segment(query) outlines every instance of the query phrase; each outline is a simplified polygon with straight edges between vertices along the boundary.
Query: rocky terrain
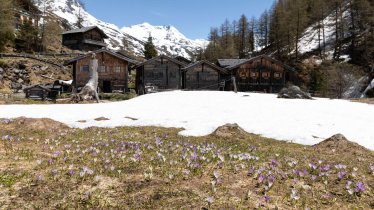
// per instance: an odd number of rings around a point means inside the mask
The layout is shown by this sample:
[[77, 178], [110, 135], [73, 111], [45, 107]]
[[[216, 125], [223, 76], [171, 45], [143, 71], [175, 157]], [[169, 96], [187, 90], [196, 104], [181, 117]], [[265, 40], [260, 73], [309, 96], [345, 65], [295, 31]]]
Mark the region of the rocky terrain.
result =
[[[68, 70], [60, 68], [56, 66], [28, 59], [2, 59], [0, 62], [0, 93], [13, 93], [22, 92], [22, 87], [25, 86], [39, 84], [45, 84], [53, 82], [55, 80], [71, 80], [71, 74]], [[47, 77], [53, 78], [54, 79], [45, 78]]]

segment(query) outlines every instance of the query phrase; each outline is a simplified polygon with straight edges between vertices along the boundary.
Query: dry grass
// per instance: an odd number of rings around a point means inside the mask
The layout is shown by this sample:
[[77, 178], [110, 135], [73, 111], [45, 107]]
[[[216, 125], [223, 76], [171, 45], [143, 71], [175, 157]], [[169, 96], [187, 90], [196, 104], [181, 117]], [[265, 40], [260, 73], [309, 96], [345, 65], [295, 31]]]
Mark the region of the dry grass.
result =
[[[199, 209], [203, 208], [220, 209], [307, 209], [367, 209], [374, 208], [374, 164], [374, 152], [366, 150], [339, 152], [331, 144], [312, 147], [272, 140], [243, 132], [232, 127], [219, 130], [216, 134], [204, 137], [186, 137], [178, 136], [178, 129], [169, 129], [150, 127], [126, 127], [110, 129], [98, 128], [91, 128], [83, 130], [67, 128], [59, 123], [26, 119], [0, 120], [1, 141], [0, 154], [0, 207], [6, 209], [167, 209]], [[362, 181], [365, 189], [360, 190], [356, 186]], [[50, 123], [52, 127], [44, 126]], [[351, 185], [347, 188], [349, 180]]]
[[353, 99], [350, 101], [355, 102], [370, 104], [374, 104], [374, 98], [365, 98], [361, 99]]

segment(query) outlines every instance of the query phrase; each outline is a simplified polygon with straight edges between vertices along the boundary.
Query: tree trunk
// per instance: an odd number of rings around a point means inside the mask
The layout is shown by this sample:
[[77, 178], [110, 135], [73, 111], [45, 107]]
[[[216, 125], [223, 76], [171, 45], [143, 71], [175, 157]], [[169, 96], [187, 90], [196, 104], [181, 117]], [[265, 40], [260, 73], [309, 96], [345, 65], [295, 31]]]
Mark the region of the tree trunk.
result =
[[92, 57], [90, 63], [90, 78], [86, 85], [82, 88], [81, 92], [73, 96], [72, 100], [78, 101], [91, 100], [95, 99], [97, 103], [100, 103], [97, 91], [98, 85], [98, 71], [97, 73], [98, 65], [98, 59], [97, 61], [96, 56], [93, 52]]

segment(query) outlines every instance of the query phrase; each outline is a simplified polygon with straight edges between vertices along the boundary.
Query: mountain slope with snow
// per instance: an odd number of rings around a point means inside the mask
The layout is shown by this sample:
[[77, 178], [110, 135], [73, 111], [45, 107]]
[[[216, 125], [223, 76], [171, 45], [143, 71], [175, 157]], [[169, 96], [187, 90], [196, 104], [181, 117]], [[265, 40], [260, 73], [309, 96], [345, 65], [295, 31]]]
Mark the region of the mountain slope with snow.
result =
[[142, 41], [146, 42], [150, 34], [152, 36], [154, 44], [165, 52], [173, 52], [177, 55], [181, 55], [186, 57], [190, 57], [197, 49], [202, 48], [207, 45], [207, 41], [203, 40], [191, 40], [187, 38], [173, 26], [153, 26], [148, 23], [144, 23], [142, 24], [136, 25], [129, 27], [125, 27], [120, 30], [125, 34], [128, 34], [133, 37], [136, 37]]
[[122, 39], [126, 38], [128, 42], [128, 47], [137, 55], [141, 57], [144, 43], [147, 39], [150, 31], [154, 37], [154, 43], [160, 54], [161, 53], [171, 55], [180, 55], [189, 58], [194, 54], [197, 49], [202, 47], [207, 44], [207, 40], [191, 40], [187, 38], [174, 27], [172, 26], [152, 26], [149, 24], [144, 24], [127, 27], [120, 29], [118, 26], [99, 20], [86, 11], [82, 6], [78, 0], [33, 0], [36, 5], [41, 11], [45, 10], [47, 14], [56, 16], [62, 19], [72, 28], [74, 28], [79, 16], [83, 17], [83, 26], [89, 26], [96, 25], [106, 33], [110, 38], [106, 40], [106, 41], [110, 49], [119, 50], [123, 45]]

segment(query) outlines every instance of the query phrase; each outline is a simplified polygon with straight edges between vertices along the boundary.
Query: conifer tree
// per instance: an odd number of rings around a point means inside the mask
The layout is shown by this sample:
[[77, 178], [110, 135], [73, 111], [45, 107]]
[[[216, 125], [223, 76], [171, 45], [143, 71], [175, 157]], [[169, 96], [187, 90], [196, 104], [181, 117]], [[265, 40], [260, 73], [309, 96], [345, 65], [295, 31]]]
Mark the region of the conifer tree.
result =
[[16, 47], [16, 49], [20, 51], [31, 52], [37, 50], [40, 43], [40, 41], [38, 37], [38, 28], [33, 25], [30, 21], [26, 21], [21, 26], [17, 34]]
[[1, 0], [0, 3], [0, 52], [4, 51], [6, 45], [14, 40], [14, 18], [13, 1], [11, 0]]
[[146, 59], [150, 59], [157, 56], [158, 54], [158, 53], [154, 44], [153, 43], [153, 39], [151, 35], [151, 33], [148, 38], [148, 40], [145, 44], [144, 46], [144, 50], [143, 52], [144, 56]]

